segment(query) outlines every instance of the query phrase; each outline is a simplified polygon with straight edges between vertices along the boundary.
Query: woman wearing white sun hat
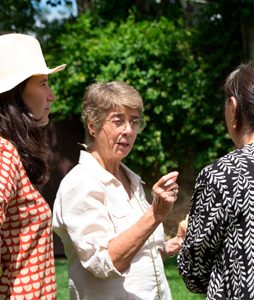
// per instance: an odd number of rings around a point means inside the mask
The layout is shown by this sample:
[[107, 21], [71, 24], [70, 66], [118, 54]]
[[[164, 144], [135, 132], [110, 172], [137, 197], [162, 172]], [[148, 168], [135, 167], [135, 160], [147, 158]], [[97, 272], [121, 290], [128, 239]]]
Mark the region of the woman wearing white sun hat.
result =
[[48, 75], [63, 70], [66, 65], [61, 65], [52, 69], [47, 67], [39, 42], [32, 36], [16, 33], [0, 35], [0, 229], [0, 299], [56, 299], [56, 291], [50, 208], [38, 191], [37, 186], [47, 181], [48, 173], [45, 136], [43, 128], [49, 121], [50, 103], [56, 99], [48, 84]]

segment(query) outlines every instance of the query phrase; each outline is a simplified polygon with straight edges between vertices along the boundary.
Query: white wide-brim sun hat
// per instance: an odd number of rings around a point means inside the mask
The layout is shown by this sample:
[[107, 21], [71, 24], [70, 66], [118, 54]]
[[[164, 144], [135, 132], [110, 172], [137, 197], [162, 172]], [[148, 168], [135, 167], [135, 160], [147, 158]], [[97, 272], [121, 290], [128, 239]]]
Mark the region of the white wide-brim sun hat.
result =
[[53, 68], [48, 68], [45, 61], [39, 41], [35, 38], [31, 36], [23, 34], [17, 33], [11, 33], [9, 34], [0, 35], [0, 93], [2, 93], [10, 90], [26, 79], [34, 75], [46, 75], [54, 73], [62, 70], [66, 67], [66, 63]]

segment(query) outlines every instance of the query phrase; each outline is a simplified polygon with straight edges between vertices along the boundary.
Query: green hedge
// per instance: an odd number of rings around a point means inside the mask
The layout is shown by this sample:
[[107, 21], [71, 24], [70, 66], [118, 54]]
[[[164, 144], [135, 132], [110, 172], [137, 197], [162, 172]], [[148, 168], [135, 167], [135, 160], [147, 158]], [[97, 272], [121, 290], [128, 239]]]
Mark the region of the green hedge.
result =
[[55, 78], [54, 89], [60, 99], [54, 103], [53, 111], [56, 118], [65, 118], [71, 115], [75, 115], [79, 118], [84, 90], [86, 86], [97, 80], [101, 81], [122, 80], [128, 82], [138, 90], [144, 99], [145, 109], [144, 115], [147, 125], [145, 131], [139, 136], [135, 145], [135, 149], [128, 157], [128, 165], [140, 174], [145, 179], [162, 174], [173, 168], [181, 168], [190, 164], [197, 169], [218, 156], [220, 152], [225, 149], [227, 142], [223, 119], [223, 100], [221, 94], [214, 90], [214, 97], [210, 98], [211, 92], [207, 92], [211, 86], [211, 74], [208, 74], [209, 66], [193, 45], [195, 31], [186, 28], [180, 19], [173, 21], [164, 17], [154, 20], [142, 20], [136, 21], [132, 13], [128, 19], [119, 23], [109, 22], [100, 27], [96, 25], [92, 16], [87, 13], [78, 17], [73, 23], [66, 24], [57, 40], [58, 45], [47, 59], [55, 64], [55, 57], [62, 63], [68, 63], [67, 69]]

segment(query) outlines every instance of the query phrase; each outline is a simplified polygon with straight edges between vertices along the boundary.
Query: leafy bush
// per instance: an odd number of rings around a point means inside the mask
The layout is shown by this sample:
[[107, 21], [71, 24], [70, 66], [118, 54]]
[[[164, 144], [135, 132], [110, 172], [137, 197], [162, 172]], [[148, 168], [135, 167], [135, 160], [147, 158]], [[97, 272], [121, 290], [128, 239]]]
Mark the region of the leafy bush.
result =
[[164, 17], [154, 20], [142, 20], [136, 21], [132, 13], [127, 20], [119, 23], [109, 22], [102, 27], [96, 26], [92, 16], [87, 13], [78, 17], [74, 23], [66, 24], [62, 34], [58, 38], [58, 46], [52, 54], [48, 59], [53, 61], [53, 57], [57, 57], [58, 61], [68, 63], [68, 68], [57, 77], [54, 86], [57, 94], [61, 96], [61, 101], [55, 101], [54, 108], [55, 117], [65, 118], [71, 115], [75, 115], [79, 118], [81, 109], [82, 99], [85, 87], [95, 81], [123, 80], [134, 86], [143, 97], [145, 108], [144, 117], [147, 123], [147, 127], [137, 140], [135, 145], [135, 149], [128, 157], [128, 165], [140, 174], [145, 179], [165, 173], [170, 169], [182, 167], [191, 164], [194, 168], [199, 168], [216, 157], [220, 151], [225, 149], [225, 133], [222, 110], [223, 104], [220, 94], [214, 90], [214, 98], [207, 98], [207, 92], [211, 84], [211, 78], [207, 75], [208, 66], [198, 51], [194, 51], [193, 42], [194, 31], [184, 27], [181, 20], [172, 21]]

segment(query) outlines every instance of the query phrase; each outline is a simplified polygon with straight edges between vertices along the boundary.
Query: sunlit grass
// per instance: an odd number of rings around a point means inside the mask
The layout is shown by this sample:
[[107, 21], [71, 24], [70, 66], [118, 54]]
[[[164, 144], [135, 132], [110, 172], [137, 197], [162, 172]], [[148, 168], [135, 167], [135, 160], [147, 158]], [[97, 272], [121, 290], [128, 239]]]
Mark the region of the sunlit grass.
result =
[[64, 258], [58, 258], [56, 259], [55, 260], [56, 272], [57, 290], [57, 299], [62, 300], [69, 300], [68, 281], [67, 262], [68, 261]]
[[[165, 263], [165, 269], [166, 275], [168, 279], [172, 295], [173, 300], [202, 300], [206, 297], [199, 295], [190, 293], [186, 288], [183, 282], [178, 273], [176, 259], [174, 258], [169, 258]], [[67, 284], [68, 279], [67, 268], [67, 260], [63, 258], [57, 258], [55, 261], [56, 266], [57, 288], [57, 298], [60, 300], [69, 300], [68, 283]]]
[[178, 273], [177, 266], [176, 258], [174, 257], [166, 260], [164, 264], [165, 266], [165, 272], [168, 280], [172, 295], [173, 300], [201, 300], [205, 299], [205, 296], [196, 294], [190, 293], [185, 286], [183, 281]]

